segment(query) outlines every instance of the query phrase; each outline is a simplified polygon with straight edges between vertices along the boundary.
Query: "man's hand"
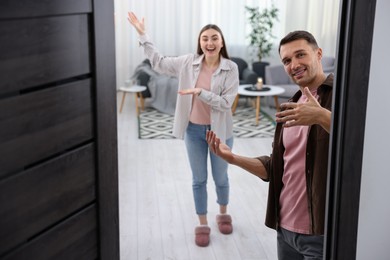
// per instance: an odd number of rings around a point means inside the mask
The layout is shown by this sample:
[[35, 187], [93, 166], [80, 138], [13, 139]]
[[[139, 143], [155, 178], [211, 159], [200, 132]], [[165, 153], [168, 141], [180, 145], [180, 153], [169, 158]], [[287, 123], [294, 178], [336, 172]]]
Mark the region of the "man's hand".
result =
[[304, 103], [285, 103], [281, 104], [281, 108], [284, 109], [283, 111], [276, 113], [276, 122], [281, 123], [285, 123], [285, 127], [288, 127], [300, 125], [307, 125], [320, 124], [329, 134], [330, 130], [331, 112], [321, 106], [317, 100], [311, 93], [307, 87], [304, 88], [304, 93], [308, 99], [308, 101]]
[[231, 163], [233, 159], [233, 154], [229, 146], [221, 142], [214, 132], [210, 130], [211, 131], [207, 131], [206, 135], [206, 139], [208, 144], [211, 151], [229, 163]]
[[206, 135], [206, 139], [211, 151], [229, 163], [240, 167], [254, 175], [259, 177], [264, 180], [268, 180], [268, 175], [266, 171], [264, 166], [258, 158], [252, 158], [235, 154], [233, 154], [229, 146], [221, 142], [220, 140], [213, 131], [207, 131]]

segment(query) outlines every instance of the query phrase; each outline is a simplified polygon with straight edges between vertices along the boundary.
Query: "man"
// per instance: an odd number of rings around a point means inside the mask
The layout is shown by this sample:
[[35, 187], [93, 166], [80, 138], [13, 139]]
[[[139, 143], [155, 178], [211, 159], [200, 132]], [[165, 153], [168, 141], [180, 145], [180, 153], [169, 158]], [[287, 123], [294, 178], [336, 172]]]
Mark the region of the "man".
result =
[[265, 181], [269, 181], [269, 189], [267, 210], [265, 224], [269, 227], [277, 230], [278, 259], [322, 259], [327, 175], [329, 138], [331, 115], [333, 75], [326, 76], [321, 66], [322, 49], [318, 47], [317, 43], [313, 35], [305, 31], [293, 31], [286, 36], [280, 41], [279, 53], [286, 72], [301, 89], [288, 102], [281, 105], [281, 112], [276, 113], [276, 128], [274, 138], [272, 155], [253, 158], [242, 156], [235, 154], [210, 130], [207, 134], [207, 141], [212, 151], [228, 162], [238, 166], [259, 177]]

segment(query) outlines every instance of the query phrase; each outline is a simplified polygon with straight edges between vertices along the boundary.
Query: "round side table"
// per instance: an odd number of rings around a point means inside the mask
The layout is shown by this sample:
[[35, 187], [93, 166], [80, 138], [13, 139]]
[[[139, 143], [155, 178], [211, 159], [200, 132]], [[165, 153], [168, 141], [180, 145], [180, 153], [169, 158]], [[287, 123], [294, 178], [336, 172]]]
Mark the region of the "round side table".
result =
[[123, 92], [123, 94], [120, 109], [120, 114], [122, 111], [125, 99], [127, 93], [134, 93], [135, 95], [136, 107], [136, 111], [138, 117], [139, 114], [139, 107], [140, 107], [139, 103], [141, 103], [141, 108], [143, 111], [144, 107], [144, 102], [143, 97], [141, 92], [145, 91], [147, 89], [145, 86], [141, 86], [136, 85], [129, 87], [120, 87], [119, 90]]

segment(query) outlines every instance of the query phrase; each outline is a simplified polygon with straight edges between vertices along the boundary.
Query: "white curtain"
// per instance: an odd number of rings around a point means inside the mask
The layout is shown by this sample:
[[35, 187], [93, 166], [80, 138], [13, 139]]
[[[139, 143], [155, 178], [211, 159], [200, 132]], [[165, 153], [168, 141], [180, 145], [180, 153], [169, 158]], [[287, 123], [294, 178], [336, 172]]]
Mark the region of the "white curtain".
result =
[[334, 55], [337, 34], [338, 10], [338, 0], [317, 0], [313, 1], [307, 0], [280, 0], [276, 1], [266, 0], [196, 0], [192, 1], [174, 0], [114, 0], [115, 10], [116, 58], [117, 87], [121, 86], [132, 74], [135, 68], [144, 58], [143, 52], [138, 45], [138, 35], [127, 20], [127, 12], [132, 11], [140, 18], [144, 17], [147, 31], [162, 54], [172, 56], [196, 52], [198, 34], [201, 28], [208, 23], [215, 23], [221, 28], [224, 35], [229, 56], [237, 56], [245, 59], [250, 64], [256, 59], [251, 54], [247, 36], [250, 30], [247, 20], [247, 16], [244, 6], [271, 7], [272, 3], [279, 9], [279, 22], [275, 23], [274, 34], [276, 36], [275, 49], [271, 57], [266, 58], [271, 64], [279, 62], [277, 51], [278, 42], [288, 31], [297, 28], [311, 31], [317, 38], [320, 46], [327, 45], [323, 50], [330, 50], [329, 55]]
[[286, 1], [286, 11], [284, 16], [285, 18], [284, 34], [294, 30], [303, 29], [312, 33], [316, 39], [319, 45], [323, 50], [323, 54], [326, 56], [336, 56], [336, 49], [338, 26], [340, 0], [330, 0], [332, 1], [324, 0], [295, 0], [293, 1]]

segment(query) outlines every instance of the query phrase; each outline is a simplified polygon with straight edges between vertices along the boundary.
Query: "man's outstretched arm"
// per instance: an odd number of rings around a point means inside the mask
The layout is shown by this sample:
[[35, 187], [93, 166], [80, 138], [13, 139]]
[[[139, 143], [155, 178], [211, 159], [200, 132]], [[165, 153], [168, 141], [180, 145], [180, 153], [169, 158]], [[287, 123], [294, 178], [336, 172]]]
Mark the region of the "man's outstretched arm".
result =
[[206, 138], [211, 151], [229, 163], [237, 166], [243, 169], [264, 180], [268, 180], [268, 175], [266, 170], [262, 162], [257, 158], [253, 158], [239, 155], [232, 153], [230, 147], [220, 141], [220, 140], [213, 131], [207, 131]]

